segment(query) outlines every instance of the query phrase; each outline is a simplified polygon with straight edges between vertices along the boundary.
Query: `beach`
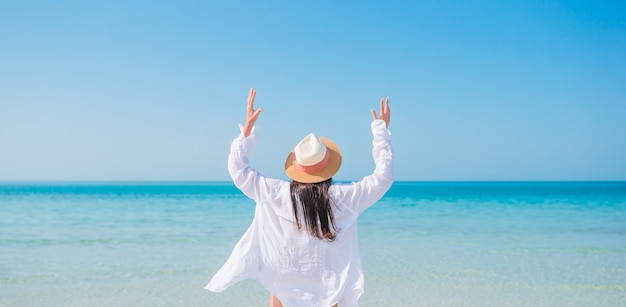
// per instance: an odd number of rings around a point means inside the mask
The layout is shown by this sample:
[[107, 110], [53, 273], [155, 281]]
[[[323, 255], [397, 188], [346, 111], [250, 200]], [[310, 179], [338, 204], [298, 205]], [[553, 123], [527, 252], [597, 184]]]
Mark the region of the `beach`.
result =
[[[397, 182], [380, 202], [365, 212], [359, 220], [360, 242], [364, 264], [366, 291], [359, 302], [363, 306], [626, 306], [626, 182]], [[202, 289], [224, 261], [254, 216], [254, 204], [228, 182], [67, 182], [63, 183], [5, 182], [0, 186], [0, 306], [267, 306], [269, 294], [256, 281], [244, 281], [220, 294]]]

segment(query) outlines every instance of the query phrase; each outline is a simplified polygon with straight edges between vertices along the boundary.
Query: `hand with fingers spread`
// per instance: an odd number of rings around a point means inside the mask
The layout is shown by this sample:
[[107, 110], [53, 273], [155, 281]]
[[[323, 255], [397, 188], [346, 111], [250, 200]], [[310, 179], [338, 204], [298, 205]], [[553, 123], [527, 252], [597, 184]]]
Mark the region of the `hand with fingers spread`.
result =
[[249, 92], [247, 107], [247, 112], [245, 125], [243, 131], [245, 137], [248, 137], [250, 134], [252, 129], [262, 110], [260, 107], [256, 111], [254, 108], [254, 103], [256, 92], [252, 87]]
[[374, 120], [381, 119], [385, 122], [387, 127], [389, 126], [390, 118], [389, 97], [385, 99], [381, 98], [380, 103], [380, 117], [378, 117], [376, 112], [373, 108], [372, 111], [372, 115]]

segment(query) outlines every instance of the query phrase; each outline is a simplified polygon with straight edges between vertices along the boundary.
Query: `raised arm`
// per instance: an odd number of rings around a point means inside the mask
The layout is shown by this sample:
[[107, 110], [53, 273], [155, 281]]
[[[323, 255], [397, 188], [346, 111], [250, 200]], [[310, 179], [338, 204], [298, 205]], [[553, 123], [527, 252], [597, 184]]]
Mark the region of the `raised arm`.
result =
[[256, 170], [248, 166], [248, 154], [256, 142], [256, 136], [253, 127], [261, 112], [261, 108], [254, 110], [254, 103], [256, 91], [250, 88], [247, 105], [247, 112], [245, 125], [240, 125], [241, 132], [238, 137], [234, 139], [231, 145], [228, 161], [228, 171], [234, 183], [244, 194], [253, 199], [258, 200], [263, 190], [264, 183], [266, 179]]
[[372, 146], [372, 154], [375, 164], [375, 169], [373, 173], [354, 183], [341, 186], [338, 194], [342, 201], [354, 212], [359, 214], [371, 206], [383, 197], [392, 184], [394, 179], [393, 170], [393, 151], [391, 143], [391, 134], [388, 128], [390, 117], [389, 98], [380, 100], [380, 116], [372, 109], [373, 122], [371, 124], [371, 129], [373, 137]]

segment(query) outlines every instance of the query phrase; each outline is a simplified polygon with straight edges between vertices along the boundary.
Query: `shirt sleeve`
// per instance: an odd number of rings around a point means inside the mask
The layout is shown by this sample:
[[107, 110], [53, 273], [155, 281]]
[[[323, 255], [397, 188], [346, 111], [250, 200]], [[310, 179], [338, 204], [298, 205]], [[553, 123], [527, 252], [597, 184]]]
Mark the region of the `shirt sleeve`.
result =
[[262, 194], [266, 193], [268, 189], [267, 179], [263, 176], [255, 169], [251, 168], [249, 165], [248, 155], [250, 151], [256, 143], [257, 138], [256, 133], [256, 127], [253, 128], [249, 136], [245, 137], [243, 133], [243, 129], [242, 125], [239, 125], [241, 132], [232, 142], [228, 159], [228, 171], [236, 187], [240, 189], [246, 196], [256, 201], [261, 199]]
[[375, 168], [373, 173], [354, 183], [340, 186], [339, 189], [340, 198], [345, 202], [349, 209], [357, 214], [361, 213], [378, 201], [388, 190], [391, 186], [394, 180], [393, 167], [393, 152], [391, 140], [391, 134], [384, 121], [380, 120], [374, 120], [371, 124], [371, 128], [373, 136], [373, 146], [372, 153], [375, 164]]

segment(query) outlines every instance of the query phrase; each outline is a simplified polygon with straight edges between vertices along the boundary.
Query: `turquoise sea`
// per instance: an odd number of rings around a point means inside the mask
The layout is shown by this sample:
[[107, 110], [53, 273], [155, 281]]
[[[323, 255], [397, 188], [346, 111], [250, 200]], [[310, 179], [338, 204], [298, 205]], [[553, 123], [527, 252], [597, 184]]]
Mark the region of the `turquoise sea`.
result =
[[[626, 306], [626, 182], [397, 182], [381, 201], [363, 214], [359, 222], [361, 246], [366, 274], [366, 291], [360, 301], [360, 306]], [[0, 306], [267, 306], [269, 294], [255, 281], [243, 282], [222, 293], [213, 293], [202, 289], [225, 260], [252, 219], [255, 205], [229, 183], [180, 182], [14, 183], [0, 183]]]

